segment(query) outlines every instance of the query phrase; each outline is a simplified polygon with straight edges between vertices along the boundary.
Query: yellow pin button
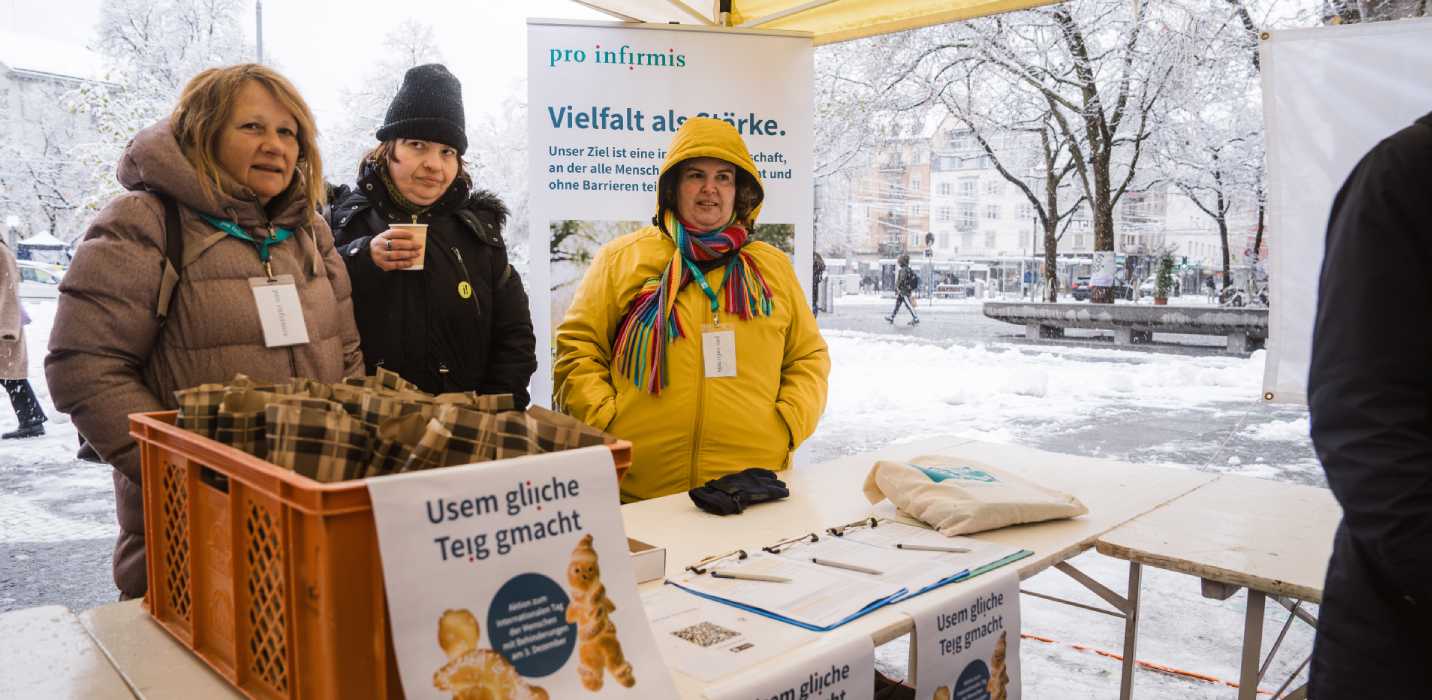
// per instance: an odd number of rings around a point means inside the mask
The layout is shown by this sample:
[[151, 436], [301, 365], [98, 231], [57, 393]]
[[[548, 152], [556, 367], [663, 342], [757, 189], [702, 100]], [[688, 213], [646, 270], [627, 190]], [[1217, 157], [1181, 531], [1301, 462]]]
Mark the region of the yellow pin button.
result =
[[468, 299], [472, 297], [472, 288], [469, 282], [463, 281], [458, 284], [457, 291], [461, 298]]

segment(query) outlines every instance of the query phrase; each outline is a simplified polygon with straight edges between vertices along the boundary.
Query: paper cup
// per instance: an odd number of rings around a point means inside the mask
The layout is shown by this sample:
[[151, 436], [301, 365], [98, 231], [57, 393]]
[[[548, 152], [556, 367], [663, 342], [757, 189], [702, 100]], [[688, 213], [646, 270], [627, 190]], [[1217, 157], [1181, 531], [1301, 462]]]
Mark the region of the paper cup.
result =
[[410, 231], [413, 235], [413, 240], [419, 245], [419, 253], [417, 261], [413, 266], [403, 269], [409, 271], [420, 271], [424, 269], [424, 265], [426, 252], [426, 236], [428, 224], [410, 224], [394, 223], [389, 227], [395, 230]]

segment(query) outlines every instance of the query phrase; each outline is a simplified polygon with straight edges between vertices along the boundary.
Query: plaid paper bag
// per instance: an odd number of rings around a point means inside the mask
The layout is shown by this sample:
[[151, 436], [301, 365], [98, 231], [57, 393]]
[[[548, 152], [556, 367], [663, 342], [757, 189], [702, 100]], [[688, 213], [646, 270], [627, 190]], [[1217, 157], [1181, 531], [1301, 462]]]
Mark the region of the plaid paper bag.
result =
[[352, 416], [361, 418], [362, 412], [361, 404], [363, 397], [367, 394], [367, 390], [361, 387], [345, 383], [336, 383], [328, 386], [331, 393], [331, 400], [341, 405], [345, 412]]
[[473, 410], [450, 404], [443, 404], [436, 407], [433, 419], [429, 421], [425, 432], [402, 470], [412, 471], [489, 461], [496, 455], [498, 434], [496, 414]]
[[361, 422], [344, 412], [339, 404], [327, 400], [298, 397], [281, 397], [266, 407], [266, 435], [269, 461], [321, 482], [331, 482], [361, 477], [369, 461], [370, 435]]
[[387, 389], [393, 391], [423, 393], [416, 385], [402, 378], [395, 372], [379, 367], [373, 378], [377, 385], [371, 388], [378, 388]]
[[482, 395], [475, 392], [450, 392], [437, 395], [431, 399], [435, 403], [460, 405], [476, 410], [492, 412], [515, 410], [515, 400], [512, 394], [498, 394]]
[[312, 398], [331, 400], [335, 397], [332, 388], [327, 384], [306, 377], [293, 377], [288, 384], [289, 393], [295, 395], [305, 395]]
[[476, 395], [473, 407], [478, 410], [491, 412], [512, 411], [516, 409], [515, 400], [512, 394], [489, 394], [487, 395]]
[[266, 405], [278, 398], [273, 394], [253, 389], [230, 387], [222, 400], [217, 413], [214, 439], [261, 458], [265, 458], [267, 453], [266, 430]]
[[503, 459], [531, 454], [539, 454], [606, 444], [614, 442], [615, 438], [588, 426], [574, 418], [533, 405], [527, 412], [506, 411], [498, 414], [498, 444], [496, 458]]
[[395, 392], [379, 390], [367, 390], [361, 398], [357, 418], [375, 435], [380, 424], [386, 419], [412, 414], [420, 414], [431, 418], [434, 414], [434, 406], [429, 395], [419, 392]]
[[525, 413], [514, 411], [496, 412], [497, 438], [495, 459], [505, 459], [542, 452], [536, 442], [536, 424]]
[[536, 445], [541, 453], [614, 443], [617, 438], [592, 427], [575, 418], [537, 406], [530, 406], [526, 414], [536, 425]]
[[210, 438], [214, 438], [217, 421], [217, 414], [227, 389], [226, 385], [213, 383], [173, 392], [179, 405], [176, 425], [187, 430]]
[[401, 471], [425, 433], [430, 417], [416, 413], [384, 419], [379, 425], [373, 451], [365, 473], [369, 477], [384, 475]]

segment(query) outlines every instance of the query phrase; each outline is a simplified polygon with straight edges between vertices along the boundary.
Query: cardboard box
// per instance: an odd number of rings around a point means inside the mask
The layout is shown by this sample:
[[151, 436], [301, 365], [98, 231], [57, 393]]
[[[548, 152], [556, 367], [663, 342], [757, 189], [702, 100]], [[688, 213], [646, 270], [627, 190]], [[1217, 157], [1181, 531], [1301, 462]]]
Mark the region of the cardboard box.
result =
[[664, 548], [628, 538], [629, 547], [631, 554], [634, 573], [638, 584], [650, 581], [663, 579], [665, 574], [666, 553]]

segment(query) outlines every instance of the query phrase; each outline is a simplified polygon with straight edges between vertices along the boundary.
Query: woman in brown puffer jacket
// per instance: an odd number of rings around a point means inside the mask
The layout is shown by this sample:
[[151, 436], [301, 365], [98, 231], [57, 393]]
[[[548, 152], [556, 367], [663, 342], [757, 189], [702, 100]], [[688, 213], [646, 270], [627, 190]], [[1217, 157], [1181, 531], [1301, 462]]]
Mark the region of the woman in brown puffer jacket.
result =
[[[185, 87], [173, 116], [137, 133], [119, 164], [118, 179], [128, 191], [108, 204], [91, 224], [62, 283], [45, 366], [52, 399], [98, 455], [113, 466], [120, 533], [114, 556], [114, 576], [122, 598], [140, 597], [146, 589], [139, 452], [128, 433], [127, 414], [177, 408], [174, 390], [231, 379], [237, 372], [268, 382], [299, 375], [331, 383], [362, 372], [363, 365], [351, 305], [349, 280], [327, 224], [314, 213], [324, 191], [313, 120], [306, 104], [287, 80], [264, 66], [246, 64], [201, 72]], [[308, 342], [291, 337], [266, 337], [251, 281], [275, 280], [294, 286]], [[183, 250], [179, 281], [167, 299], [161, 292], [166, 269], [166, 210], [159, 194], [177, 201]]]

